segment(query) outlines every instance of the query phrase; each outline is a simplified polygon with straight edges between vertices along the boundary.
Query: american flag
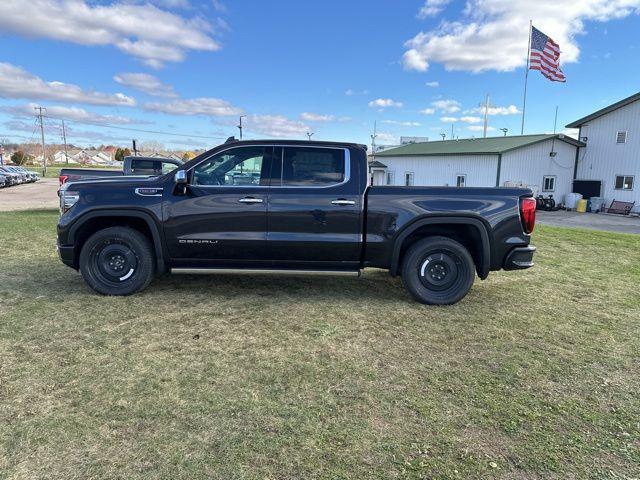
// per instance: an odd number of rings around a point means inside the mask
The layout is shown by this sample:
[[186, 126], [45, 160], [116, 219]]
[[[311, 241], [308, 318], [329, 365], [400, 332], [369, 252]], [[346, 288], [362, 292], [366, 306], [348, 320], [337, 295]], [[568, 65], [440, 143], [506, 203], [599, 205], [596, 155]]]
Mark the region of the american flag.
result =
[[547, 78], [552, 81], [561, 82], [566, 82], [566, 78], [559, 65], [560, 49], [559, 45], [549, 37], [534, 27], [532, 27], [531, 34], [530, 63], [528, 68], [538, 70]]

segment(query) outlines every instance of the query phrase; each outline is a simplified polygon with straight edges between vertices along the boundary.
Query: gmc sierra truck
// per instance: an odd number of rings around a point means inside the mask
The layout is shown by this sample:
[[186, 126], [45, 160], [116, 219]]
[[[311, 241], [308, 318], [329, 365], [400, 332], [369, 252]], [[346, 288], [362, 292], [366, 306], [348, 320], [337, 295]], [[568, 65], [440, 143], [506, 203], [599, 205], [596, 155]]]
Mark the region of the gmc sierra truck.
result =
[[232, 138], [164, 175], [153, 177], [92, 180], [64, 183], [60, 193], [61, 217], [57, 228], [59, 256], [65, 264], [79, 271], [89, 287], [103, 295], [129, 295], [146, 288], [155, 276], [164, 272], [194, 274], [251, 273], [359, 275], [366, 267], [386, 269], [393, 276], [401, 276], [406, 289], [419, 302], [430, 304], [452, 304], [464, 298], [476, 278], [486, 279], [491, 270], [513, 270], [531, 267], [535, 247], [529, 244], [535, 221], [535, 202], [529, 189], [516, 188], [427, 187], [370, 186], [366, 146], [350, 143], [264, 140], [238, 141]]

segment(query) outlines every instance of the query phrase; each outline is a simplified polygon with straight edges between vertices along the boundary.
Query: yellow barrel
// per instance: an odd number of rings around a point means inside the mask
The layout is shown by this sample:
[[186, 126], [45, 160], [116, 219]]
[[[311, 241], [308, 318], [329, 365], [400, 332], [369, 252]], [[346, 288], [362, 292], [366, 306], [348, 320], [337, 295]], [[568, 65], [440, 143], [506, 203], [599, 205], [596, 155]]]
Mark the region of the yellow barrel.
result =
[[582, 199], [577, 202], [577, 206], [576, 211], [580, 213], [585, 213], [587, 208], [587, 200], [583, 199]]

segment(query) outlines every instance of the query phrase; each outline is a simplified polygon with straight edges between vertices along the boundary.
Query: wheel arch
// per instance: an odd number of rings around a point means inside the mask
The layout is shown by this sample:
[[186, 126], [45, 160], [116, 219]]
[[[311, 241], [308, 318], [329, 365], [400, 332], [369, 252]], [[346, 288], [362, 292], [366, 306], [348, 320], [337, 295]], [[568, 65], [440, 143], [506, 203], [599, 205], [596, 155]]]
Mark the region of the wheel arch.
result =
[[99, 210], [88, 212], [75, 221], [69, 229], [68, 241], [75, 246], [74, 259], [75, 264], [77, 265], [80, 252], [84, 243], [92, 234], [99, 230], [113, 226], [127, 226], [135, 229], [139, 231], [149, 238], [153, 245], [156, 258], [156, 268], [158, 272], [162, 272], [166, 270], [164, 249], [159, 227], [150, 214], [142, 211], [134, 210], [121, 210], [109, 209], [107, 210]]
[[474, 261], [478, 275], [481, 279], [486, 279], [490, 271], [491, 259], [491, 228], [487, 221], [480, 217], [464, 215], [454, 216], [449, 215], [444, 216], [434, 215], [427, 215], [416, 218], [396, 234], [393, 245], [390, 268], [390, 274], [395, 277], [399, 274], [403, 253], [418, 239], [436, 235], [447, 236], [461, 242], [470, 253]]

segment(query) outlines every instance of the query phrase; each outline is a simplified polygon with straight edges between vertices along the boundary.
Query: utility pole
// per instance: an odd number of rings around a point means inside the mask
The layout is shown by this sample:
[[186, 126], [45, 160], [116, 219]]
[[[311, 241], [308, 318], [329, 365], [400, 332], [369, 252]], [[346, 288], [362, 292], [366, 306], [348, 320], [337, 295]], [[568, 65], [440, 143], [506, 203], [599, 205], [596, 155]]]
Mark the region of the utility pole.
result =
[[34, 110], [38, 111], [37, 116], [39, 120], [41, 132], [42, 151], [43, 163], [43, 178], [46, 174], [46, 161], [45, 140], [44, 133], [43, 112], [44, 109], [46, 112], [46, 108], [40, 107], [34, 107]]
[[506, 136], [508, 131], [508, 128], [505, 127], [500, 129], [503, 133], [503, 136]]
[[486, 98], [484, 104], [483, 103], [479, 104], [480, 107], [484, 107], [484, 123], [483, 134], [483, 138], [486, 138], [487, 134], [488, 126], [488, 112], [489, 108], [494, 106], [490, 104], [490, 97], [487, 93]]
[[239, 118], [239, 123], [237, 127], [239, 130], [239, 137], [241, 141], [243, 138], [243, 130], [242, 119], [246, 117], [246, 115], [240, 115]]
[[137, 141], [134, 139], [132, 139], [132, 145], [134, 156], [138, 156], [137, 145]]
[[442, 137], [442, 141], [444, 141], [446, 137], [446, 134], [445, 133], [441, 133], [440, 136]]
[[4, 164], [3, 158], [4, 152], [4, 148], [2, 144], [0, 144], [0, 166], [3, 166]]
[[66, 137], [66, 132], [64, 120], [62, 120], [62, 134], [64, 146], [64, 150], [66, 163], [68, 166], [68, 155]]
[[307, 132], [308, 141], [311, 141], [311, 138], [314, 134], [314, 132]]
[[454, 137], [454, 125], [452, 122], [451, 129], [451, 138], [453, 141]]
[[376, 130], [377, 132], [377, 121], [374, 121], [374, 128], [372, 136], [371, 134], [372, 146], [372, 158], [376, 157], [375, 156], [376, 150], [376, 145], [375, 141], [377, 136]]

